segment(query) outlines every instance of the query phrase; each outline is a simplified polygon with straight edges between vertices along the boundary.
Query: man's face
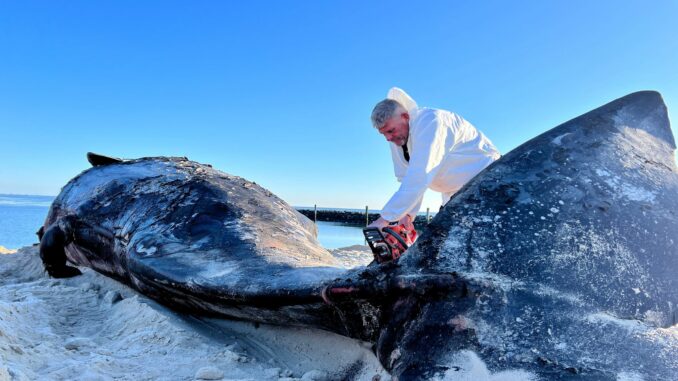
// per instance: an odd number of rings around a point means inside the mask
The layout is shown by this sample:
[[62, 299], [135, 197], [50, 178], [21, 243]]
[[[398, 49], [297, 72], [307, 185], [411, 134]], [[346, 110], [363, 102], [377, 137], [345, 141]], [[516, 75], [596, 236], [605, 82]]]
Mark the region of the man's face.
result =
[[409, 132], [409, 113], [403, 113], [399, 115], [391, 118], [386, 121], [386, 122], [378, 131], [384, 136], [386, 140], [400, 146], [404, 145], [407, 143]]

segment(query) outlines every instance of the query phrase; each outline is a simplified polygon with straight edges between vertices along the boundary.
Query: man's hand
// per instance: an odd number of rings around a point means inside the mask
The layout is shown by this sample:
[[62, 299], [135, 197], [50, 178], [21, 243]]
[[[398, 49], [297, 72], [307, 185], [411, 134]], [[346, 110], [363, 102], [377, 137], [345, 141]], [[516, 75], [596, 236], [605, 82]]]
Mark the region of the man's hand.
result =
[[381, 217], [380, 216], [377, 220], [367, 226], [370, 227], [375, 227], [381, 229], [388, 226], [390, 222], [387, 220]]
[[[408, 229], [414, 230], [413, 219], [409, 214], [407, 214], [399, 220], [398, 223]], [[382, 229], [390, 224], [391, 222], [381, 217], [378, 218], [378, 219], [367, 227], [376, 227]]]
[[399, 224], [404, 226], [406, 229], [411, 230], [415, 230], [413, 223], [413, 218], [408, 214], [407, 214], [399, 220]]

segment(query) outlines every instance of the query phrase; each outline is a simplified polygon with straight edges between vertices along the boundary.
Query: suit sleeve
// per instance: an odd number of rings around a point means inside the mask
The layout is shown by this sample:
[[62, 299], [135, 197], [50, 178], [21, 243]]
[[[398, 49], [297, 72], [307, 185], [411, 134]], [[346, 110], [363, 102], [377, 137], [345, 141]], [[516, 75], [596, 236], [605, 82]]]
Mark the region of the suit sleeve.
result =
[[443, 124], [435, 112], [429, 111], [417, 118], [411, 127], [412, 148], [410, 154], [410, 160], [408, 169], [403, 177], [399, 188], [382, 209], [381, 217], [390, 221], [396, 221], [408, 214], [415, 217], [419, 210], [426, 190], [435, 177], [446, 152], [447, 133], [452, 133]]

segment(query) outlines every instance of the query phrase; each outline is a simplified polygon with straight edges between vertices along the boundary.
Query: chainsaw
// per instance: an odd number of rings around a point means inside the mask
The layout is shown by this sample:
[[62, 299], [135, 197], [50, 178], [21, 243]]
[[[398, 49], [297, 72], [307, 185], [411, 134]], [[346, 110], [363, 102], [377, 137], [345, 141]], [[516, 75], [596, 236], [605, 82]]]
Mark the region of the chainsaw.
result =
[[416, 230], [407, 228], [404, 225], [394, 222], [381, 229], [374, 227], [368, 227], [363, 229], [363, 233], [368, 244], [375, 258], [378, 263], [383, 263], [398, 259], [414, 242], [417, 238], [417, 234]]

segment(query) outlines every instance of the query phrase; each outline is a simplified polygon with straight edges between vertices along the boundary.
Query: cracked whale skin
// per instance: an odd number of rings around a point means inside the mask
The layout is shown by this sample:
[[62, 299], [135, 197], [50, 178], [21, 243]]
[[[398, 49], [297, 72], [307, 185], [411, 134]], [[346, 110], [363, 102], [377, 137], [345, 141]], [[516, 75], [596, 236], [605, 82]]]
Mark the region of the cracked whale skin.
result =
[[[453, 271], [477, 286], [467, 299], [449, 299], [423, 305], [406, 320], [397, 338], [387, 347], [382, 348], [382, 362], [390, 361], [395, 373], [416, 379], [423, 373], [453, 375], [471, 355], [480, 357], [491, 370], [523, 369], [539, 379], [578, 380], [616, 380], [625, 375], [646, 380], [675, 380], [678, 374], [678, 178], [675, 161], [675, 144], [665, 105], [659, 93], [646, 91], [630, 94], [558, 126], [517, 147], [473, 179], [450, 200], [400, 262], [401, 271], [436, 273]], [[443, 364], [437, 371], [427, 364]]]

